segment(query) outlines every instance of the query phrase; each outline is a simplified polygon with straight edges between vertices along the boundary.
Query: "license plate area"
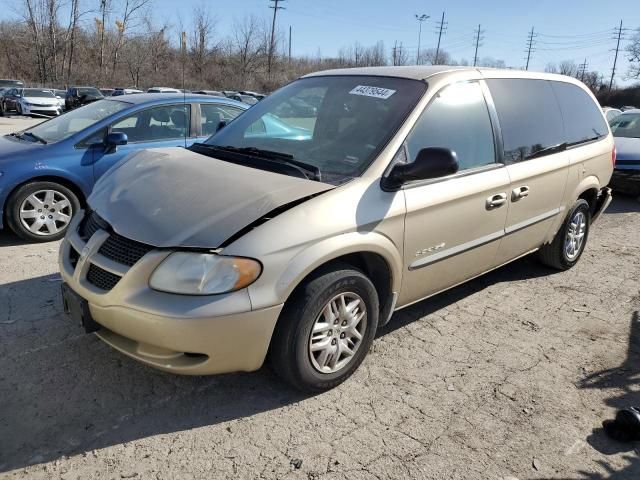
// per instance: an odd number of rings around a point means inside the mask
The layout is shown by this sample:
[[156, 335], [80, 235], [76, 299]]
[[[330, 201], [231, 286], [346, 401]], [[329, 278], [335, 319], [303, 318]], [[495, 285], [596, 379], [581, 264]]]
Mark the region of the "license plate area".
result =
[[64, 310], [71, 318], [74, 322], [82, 326], [88, 334], [100, 330], [100, 325], [92, 318], [89, 307], [88, 302], [76, 293], [65, 283], [61, 284], [62, 296], [62, 301]]

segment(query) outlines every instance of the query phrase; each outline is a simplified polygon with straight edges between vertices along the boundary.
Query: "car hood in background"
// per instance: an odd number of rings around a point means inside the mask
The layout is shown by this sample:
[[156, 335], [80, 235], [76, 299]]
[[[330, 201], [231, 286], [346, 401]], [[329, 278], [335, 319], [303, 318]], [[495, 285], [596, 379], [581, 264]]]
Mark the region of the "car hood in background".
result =
[[640, 160], [640, 138], [620, 137], [614, 137], [617, 155], [616, 156], [617, 160]]
[[23, 97], [23, 100], [28, 103], [35, 104], [52, 106], [56, 106], [59, 104], [59, 100], [57, 98], [41, 97]]
[[97, 182], [88, 204], [122, 236], [158, 247], [217, 248], [233, 235], [274, 209], [333, 188], [333, 185], [284, 175], [234, 164], [205, 156], [180, 148], [167, 148], [138, 152], [117, 164]]

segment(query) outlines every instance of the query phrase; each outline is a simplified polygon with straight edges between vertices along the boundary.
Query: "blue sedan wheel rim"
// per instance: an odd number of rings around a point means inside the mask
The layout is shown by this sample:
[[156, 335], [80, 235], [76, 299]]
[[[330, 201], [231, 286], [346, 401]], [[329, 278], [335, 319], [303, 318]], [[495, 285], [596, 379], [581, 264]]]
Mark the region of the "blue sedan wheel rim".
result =
[[66, 229], [70, 221], [73, 214], [72, 204], [67, 196], [56, 190], [47, 189], [37, 191], [31, 194], [24, 199], [20, 207], [19, 217], [23, 227], [33, 234], [40, 236], [50, 236], [55, 235]]

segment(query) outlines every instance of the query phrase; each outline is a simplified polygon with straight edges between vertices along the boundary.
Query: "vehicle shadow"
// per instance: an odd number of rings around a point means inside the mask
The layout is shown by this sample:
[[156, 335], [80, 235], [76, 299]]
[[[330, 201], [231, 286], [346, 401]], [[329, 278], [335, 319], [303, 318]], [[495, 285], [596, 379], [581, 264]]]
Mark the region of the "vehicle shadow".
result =
[[636, 196], [632, 196], [621, 192], [614, 191], [613, 195], [613, 199], [609, 207], [605, 210], [604, 215], [611, 214], [615, 214], [636, 212], [640, 211], [640, 202]]
[[[255, 372], [206, 377], [184, 377], [156, 371], [115, 352], [92, 335], [86, 335], [64, 315], [58, 297], [60, 282], [58, 274], [0, 285], [0, 305], [9, 305], [9, 314], [0, 314], [0, 463], [0, 473], [23, 467], [159, 434], [185, 430], [251, 416], [310, 398], [287, 387], [267, 367]], [[494, 283], [550, 274], [548, 270], [525, 258], [467, 284], [398, 312], [380, 334], [384, 335]], [[50, 299], [43, 307], [32, 301], [35, 294]]]
[[29, 244], [29, 242], [20, 238], [12, 232], [7, 229], [0, 231], [0, 247], [4, 247], [25, 245]]
[[[586, 377], [578, 383], [578, 387], [584, 389], [592, 389], [609, 390], [616, 393], [605, 401], [605, 404], [618, 410], [632, 406], [640, 406], [640, 311], [635, 311], [631, 317], [630, 330], [626, 359], [618, 367], [593, 373]], [[629, 452], [630, 454], [623, 457], [629, 464], [621, 470], [616, 470], [603, 461], [597, 462], [608, 473], [604, 474], [583, 472], [584, 478], [590, 480], [611, 479], [615, 480], [640, 478], [640, 458], [635, 451], [640, 446], [640, 442], [621, 443], [609, 438], [601, 427], [596, 427], [586, 441], [595, 449], [604, 455], [611, 455]]]

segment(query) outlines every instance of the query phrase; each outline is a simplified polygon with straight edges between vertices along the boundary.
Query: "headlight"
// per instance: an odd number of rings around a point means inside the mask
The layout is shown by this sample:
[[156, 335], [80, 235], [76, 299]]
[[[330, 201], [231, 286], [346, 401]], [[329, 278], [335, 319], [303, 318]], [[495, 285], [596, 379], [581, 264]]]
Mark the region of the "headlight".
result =
[[259, 277], [262, 268], [260, 263], [253, 259], [192, 252], [175, 252], [168, 256], [156, 269], [151, 276], [149, 284], [153, 289], [172, 293], [194, 295], [206, 295], [226, 293], [244, 288], [251, 284]]

